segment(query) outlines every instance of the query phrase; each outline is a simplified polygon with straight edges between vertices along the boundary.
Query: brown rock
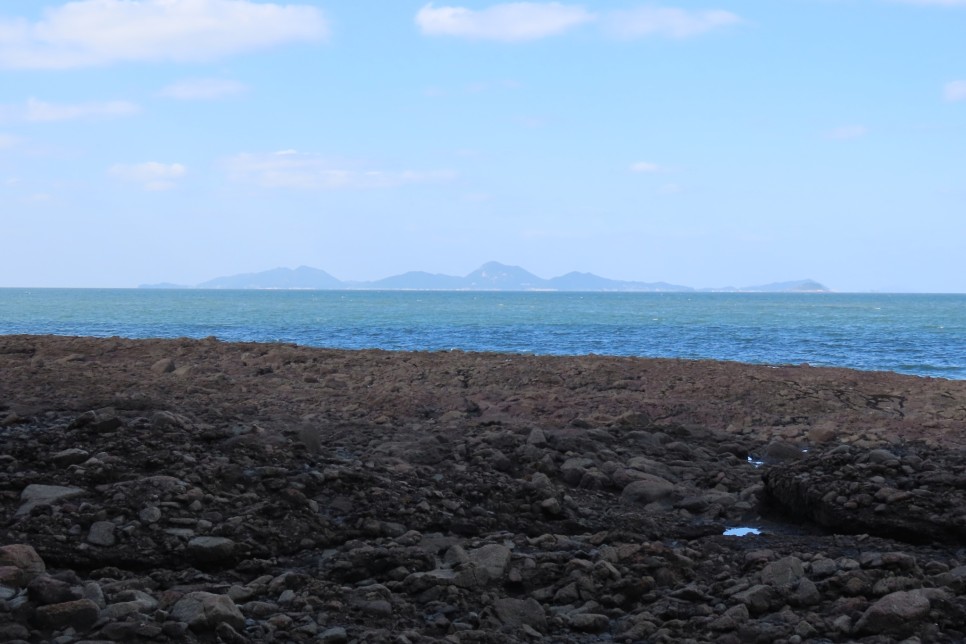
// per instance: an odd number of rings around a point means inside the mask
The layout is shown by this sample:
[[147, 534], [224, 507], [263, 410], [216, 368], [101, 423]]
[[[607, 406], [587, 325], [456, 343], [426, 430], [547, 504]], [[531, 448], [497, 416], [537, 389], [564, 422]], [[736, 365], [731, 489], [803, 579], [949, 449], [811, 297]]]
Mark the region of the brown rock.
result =
[[15, 568], [19, 572], [17, 584], [23, 586], [39, 575], [47, 571], [44, 561], [32, 546], [24, 544], [11, 544], [0, 547], [0, 566], [9, 566]]
[[82, 599], [66, 602], [41, 606], [37, 608], [34, 619], [39, 627], [53, 630], [71, 627], [79, 631], [86, 631], [96, 623], [99, 617], [100, 610], [94, 602], [88, 599]]

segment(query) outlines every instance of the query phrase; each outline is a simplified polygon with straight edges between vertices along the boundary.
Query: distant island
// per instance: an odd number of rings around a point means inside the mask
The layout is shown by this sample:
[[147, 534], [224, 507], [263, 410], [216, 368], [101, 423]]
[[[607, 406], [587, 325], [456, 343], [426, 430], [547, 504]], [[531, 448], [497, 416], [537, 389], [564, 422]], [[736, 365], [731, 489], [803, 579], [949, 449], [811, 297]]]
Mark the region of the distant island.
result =
[[776, 293], [783, 292], [816, 293], [831, 292], [827, 287], [811, 279], [807, 279], [743, 287], [695, 288], [662, 282], [646, 282], [613, 280], [588, 273], [574, 272], [548, 279], [541, 278], [520, 267], [493, 262], [489, 262], [463, 277], [414, 271], [373, 281], [343, 281], [320, 269], [303, 266], [294, 269], [277, 268], [261, 272], [220, 277], [192, 286], [165, 283], [140, 285], [139, 288], [167, 289], [185, 289], [344, 290], [494, 291], [629, 292], [743, 292]]

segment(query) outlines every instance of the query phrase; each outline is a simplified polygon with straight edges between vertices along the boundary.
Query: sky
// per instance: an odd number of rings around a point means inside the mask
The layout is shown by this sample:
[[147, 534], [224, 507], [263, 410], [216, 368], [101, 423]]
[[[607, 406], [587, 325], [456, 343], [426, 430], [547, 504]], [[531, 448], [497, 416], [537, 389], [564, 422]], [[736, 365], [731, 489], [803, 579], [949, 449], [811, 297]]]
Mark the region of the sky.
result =
[[491, 260], [524, 267], [543, 278], [581, 270], [614, 279], [669, 282], [692, 287], [747, 286], [809, 277], [841, 292], [966, 292], [966, 0], [706, 0], [558, 2], [420, 2], [373, 0], [266, 2], [250, 0], [44, 0], [0, 3], [0, 287], [127, 287], [160, 282], [193, 285], [215, 277], [306, 264], [345, 280], [373, 280], [415, 269], [462, 276]]

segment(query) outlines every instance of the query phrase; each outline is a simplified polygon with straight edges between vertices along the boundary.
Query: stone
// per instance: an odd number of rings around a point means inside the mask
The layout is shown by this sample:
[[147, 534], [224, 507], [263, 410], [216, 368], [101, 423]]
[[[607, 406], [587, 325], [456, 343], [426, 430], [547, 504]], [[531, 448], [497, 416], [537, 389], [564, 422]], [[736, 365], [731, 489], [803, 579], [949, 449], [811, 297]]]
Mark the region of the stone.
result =
[[11, 544], [0, 547], [0, 566], [15, 568], [18, 572], [16, 581], [17, 585], [24, 586], [37, 576], [45, 572], [46, 568], [44, 561], [32, 546], [24, 544]]
[[802, 561], [795, 557], [784, 557], [768, 564], [763, 568], [760, 574], [761, 583], [777, 587], [789, 587], [795, 585], [805, 575]]
[[781, 599], [778, 593], [773, 587], [763, 584], [759, 584], [751, 587], [746, 590], [735, 594], [734, 598], [746, 606], [751, 614], [758, 615], [769, 611], [777, 606], [781, 603]]
[[21, 517], [29, 514], [34, 507], [53, 504], [59, 501], [80, 496], [86, 493], [85, 489], [74, 487], [38, 484], [29, 484], [21, 493], [21, 504], [14, 517]]
[[176, 365], [173, 359], [169, 358], [163, 358], [153, 363], [150, 368], [153, 373], [160, 374], [172, 373], [176, 369]]
[[604, 631], [608, 628], [610, 621], [606, 615], [589, 613], [579, 613], [574, 615], [569, 616], [569, 621], [572, 628], [579, 631], [599, 633]]
[[31, 600], [39, 604], [53, 604], [71, 601], [81, 598], [80, 593], [73, 590], [70, 584], [44, 573], [34, 578], [27, 586], [28, 593]]
[[215, 563], [230, 560], [235, 551], [236, 545], [234, 541], [230, 539], [222, 537], [202, 536], [196, 536], [188, 541], [188, 550], [194, 559], [202, 563]]
[[84, 449], [76, 448], [68, 448], [53, 455], [51, 459], [56, 465], [64, 467], [85, 462], [90, 457], [90, 453]]
[[91, 525], [86, 539], [89, 544], [105, 547], [110, 547], [116, 545], [116, 540], [115, 533], [116, 527], [114, 523], [109, 521], [97, 521]]
[[500, 624], [514, 628], [518, 628], [523, 625], [527, 625], [541, 632], [545, 632], [547, 627], [547, 621], [542, 605], [533, 598], [521, 599], [505, 597], [494, 600], [491, 606], [495, 616]]
[[911, 591], [900, 591], [889, 594], [881, 598], [865, 611], [855, 626], [857, 631], [861, 633], [882, 634], [886, 633], [901, 634], [912, 632], [916, 626], [916, 622], [928, 614], [930, 607], [930, 601], [921, 589]]
[[98, 620], [100, 613], [99, 607], [92, 601], [88, 599], [81, 599], [60, 603], [47, 605], [38, 607], [33, 619], [40, 628], [56, 630], [56, 629], [73, 628], [78, 631], [85, 631], [91, 628]]
[[324, 644], [346, 644], [348, 641], [348, 636], [345, 628], [341, 627], [331, 627], [322, 632], [318, 639]]
[[142, 509], [139, 513], [138, 517], [141, 522], [148, 525], [156, 523], [162, 518], [162, 512], [158, 506], [149, 506]]
[[767, 465], [773, 465], [790, 461], [802, 460], [805, 456], [802, 450], [801, 446], [786, 441], [778, 440], [772, 440], [766, 447], [762, 456], [762, 461]]
[[629, 483], [624, 487], [621, 496], [621, 502], [629, 504], [637, 504], [646, 505], [650, 503], [667, 499], [673, 494], [675, 487], [673, 483], [661, 477], [651, 474], [642, 474], [640, 478]]
[[194, 631], [208, 631], [216, 629], [219, 623], [225, 622], [237, 630], [244, 628], [245, 618], [230, 597], [202, 591], [195, 591], [185, 595], [175, 603], [168, 615], [168, 619], [185, 623]]
[[501, 579], [505, 573], [511, 558], [511, 551], [505, 546], [498, 544], [489, 544], [479, 548], [468, 552], [467, 554], [471, 563], [477, 567], [485, 571], [490, 579]]
[[4, 624], [0, 624], [0, 641], [4, 642], [23, 641], [29, 640], [30, 636], [30, 631], [23, 625], [16, 623], [8, 623]]

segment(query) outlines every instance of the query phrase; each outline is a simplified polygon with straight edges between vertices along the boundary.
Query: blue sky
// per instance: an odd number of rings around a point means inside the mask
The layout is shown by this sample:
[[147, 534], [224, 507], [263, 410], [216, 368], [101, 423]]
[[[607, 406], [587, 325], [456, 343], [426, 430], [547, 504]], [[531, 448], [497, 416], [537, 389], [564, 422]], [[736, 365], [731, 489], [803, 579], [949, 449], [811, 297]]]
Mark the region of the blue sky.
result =
[[0, 286], [128, 287], [162, 281], [193, 284], [221, 275], [308, 264], [350, 280], [376, 279], [409, 270], [465, 275], [489, 259], [520, 265], [545, 278], [577, 269], [616, 279], [663, 281], [697, 287], [741, 286], [810, 277], [838, 291], [966, 291], [966, 0], [758, 0], [459, 3], [370, 0], [280, 3], [239, 0], [81, 0], [73, 2], [4, 2], [0, 6]]

